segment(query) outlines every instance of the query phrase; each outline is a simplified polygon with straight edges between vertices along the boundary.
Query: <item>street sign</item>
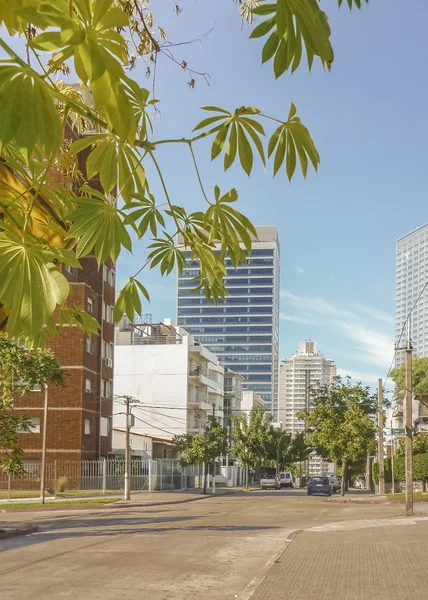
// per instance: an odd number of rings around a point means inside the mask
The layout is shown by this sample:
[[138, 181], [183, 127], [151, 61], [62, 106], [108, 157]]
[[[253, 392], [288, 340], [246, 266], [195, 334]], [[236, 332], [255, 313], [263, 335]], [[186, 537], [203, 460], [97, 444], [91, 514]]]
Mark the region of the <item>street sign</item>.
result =
[[394, 435], [404, 435], [406, 431], [405, 428], [392, 428], [391, 430], [391, 434]]

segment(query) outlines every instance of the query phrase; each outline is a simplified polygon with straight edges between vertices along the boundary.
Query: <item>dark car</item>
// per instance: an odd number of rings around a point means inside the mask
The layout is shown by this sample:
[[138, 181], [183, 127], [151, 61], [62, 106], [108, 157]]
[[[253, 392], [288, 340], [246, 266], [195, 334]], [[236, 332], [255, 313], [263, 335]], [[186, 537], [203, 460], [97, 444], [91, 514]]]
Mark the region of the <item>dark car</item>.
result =
[[333, 492], [332, 487], [329, 481], [329, 477], [313, 477], [309, 480], [307, 491], [307, 495], [313, 495], [318, 494], [331, 496]]

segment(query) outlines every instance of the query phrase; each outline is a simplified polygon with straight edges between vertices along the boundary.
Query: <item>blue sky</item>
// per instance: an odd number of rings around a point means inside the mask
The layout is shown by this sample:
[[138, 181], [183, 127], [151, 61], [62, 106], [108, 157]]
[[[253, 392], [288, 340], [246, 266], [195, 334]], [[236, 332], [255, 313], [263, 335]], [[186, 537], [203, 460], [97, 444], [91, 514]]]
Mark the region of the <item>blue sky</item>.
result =
[[[207, 3], [202, 0], [183, 0], [179, 17], [174, 12], [174, 1], [155, 0], [155, 16], [172, 43], [194, 39], [215, 28], [200, 44], [176, 47], [173, 52], [178, 61], [186, 60], [190, 67], [210, 74], [209, 86], [199, 77], [193, 91], [187, 85], [189, 76], [165, 57], [160, 57], [156, 77], [156, 94], [160, 99], [161, 118], [155, 122], [155, 138], [188, 136], [195, 125], [207, 115], [198, 107], [209, 104], [232, 110], [242, 105], [253, 105], [278, 118], [286, 118], [291, 100], [297, 105], [298, 114], [311, 132], [321, 156], [320, 173], [310, 172], [306, 181], [298, 174], [289, 185], [285, 172], [272, 179], [271, 164], [266, 172], [258, 162], [249, 179], [237, 165], [224, 174], [220, 162], [209, 162], [210, 143], [203, 142], [197, 148], [199, 164], [208, 190], [218, 183], [223, 190], [236, 186], [240, 197], [238, 208], [257, 225], [278, 225], [281, 248], [281, 306], [280, 357], [285, 358], [296, 350], [298, 342], [309, 338], [318, 342], [320, 351], [335, 360], [342, 374], [348, 373], [371, 384], [386, 373], [393, 351], [395, 239], [426, 222], [425, 189], [428, 90], [425, 75], [428, 58], [425, 26], [428, 16], [426, 0], [413, 0], [409, 10], [403, 1], [373, 0], [360, 11], [338, 10], [335, 2], [322, 1], [329, 12], [336, 58], [330, 74], [316, 62], [311, 75], [303, 65], [294, 75], [274, 80], [271, 63], [261, 66], [262, 40], [248, 40], [250, 28], [241, 28], [238, 7], [230, 0]], [[156, 150], [174, 202], [192, 209], [203, 205], [188, 153], [180, 146]], [[162, 278], [153, 271], [145, 273], [143, 280], [153, 300], [143, 308], [156, 320], [175, 315], [175, 277]], [[134, 256], [123, 255], [118, 264], [119, 286], [144, 262], [144, 249], [136, 247]], [[133, 73], [141, 85], [151, 86], [142, 63]], [[159, 186], [151, 180], [152, 188], [159, 202], [163, 202]]]
[[[387, 373], [393, 351], [395, 239], [426, 222], [425, 188], [427, 121], [427, 85], [424, 75], [428, 57], [428, 49], [424, 41], [428, 7], [423, 0], [413, 0], [411, 15], [402, 2], [375, 0], [361, 11], [338, 10], [333, 1], [328, 5], [336, 58], [330, 74], [316, 64], [310, 75], [304, 66], [292, 76], [286, 75], [275, 82], [270, 64], [260, 66], [261, 41], [249, 40], [246, 26], [242, 32], [236, 5], [228, 1], [209, 3], [198, 1], [182, 2], [182, 14], [175, 16], [172, 2], [156, 2], [156, 15], [172, 42], [192, 39], [215, 27], [203, 43], [174, 49], [176, 60], [186, 60], [194, 69], [210, 73], [210, 87], [199, 77], [194, 91], [186, 87], [188, 76], [167, 59], [160, 59], [156, 83], [162, 117], [156, 124], [156, 137], [187, 135], [204, 114], [197, 107], [212, 104], [231, 109], [243, 105], [253, 105], [274, 116], [286, 118], [291, 100], [295, 103], [302, 120], [309, 128], [322, 158], [318, 175], [311, 172], [306, 181], [298, 174], [289, 185], [284, 172], [273, 180], [269, 166], [266, 173], [259, 163], [248, 180], [238, 166], [223, 174], [220, 163], [209, 163], [209, 144], [201, 144], [197, 154], [207, 186], [238, 187], [240, 208], [256, 225], [278, 225], [281, 248], [281, 296], [280, 355], [282, 359], [295, 351], [299, 341], [310, 338], [318, 342], [320, 351], [336, 361], [342, 375], [347, 373], [370, 384]], [[158, 152], [175, 202], [194, 207], [202, 203], [187, 154], [180, 148]], [[157, 320], [175, 313], [175, 278], [162, 279], [150, 272], [145, 279], [151, 290], [152, 302], [144, 308]], [[122, 259], [119, 264], [119, 281], [124, 279], [141, 260], [138, 252], [135, 260]]]

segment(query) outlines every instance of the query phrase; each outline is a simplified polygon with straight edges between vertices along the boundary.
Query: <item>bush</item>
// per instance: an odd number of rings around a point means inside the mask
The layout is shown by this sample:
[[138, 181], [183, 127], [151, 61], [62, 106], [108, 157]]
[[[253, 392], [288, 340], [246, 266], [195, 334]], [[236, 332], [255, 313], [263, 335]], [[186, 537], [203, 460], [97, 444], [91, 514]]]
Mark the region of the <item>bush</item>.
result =
[[68, 486], [68, 478], [64, 476], [59, 478], [58, 477], [56, 484], [56, 491], [57, 493], [64, 492], [67, 490]]
[[[428, 453], [423, 454], [418, 454], [413, 456], [413, 481], [422, 481], [428, 478]], [[405, 481], [405, 457], [399, 457], [394, 457], [394, 481]], [[391, 483], [392, 479], [391, 464], [391, 459], [385, 459], [385, 482]], [[373, 463], [372, 472], [373, 482], [378, 485], [379, 475], [378, 463]]]

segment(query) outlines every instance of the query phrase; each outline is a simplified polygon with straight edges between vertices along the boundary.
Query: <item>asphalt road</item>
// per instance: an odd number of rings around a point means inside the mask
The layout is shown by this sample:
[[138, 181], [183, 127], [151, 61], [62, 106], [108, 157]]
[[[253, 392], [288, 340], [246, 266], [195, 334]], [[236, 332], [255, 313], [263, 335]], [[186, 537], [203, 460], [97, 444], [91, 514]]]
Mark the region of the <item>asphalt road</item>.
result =
[[373, 519], [403, 515], [403, 506], [328, 504], [321, 498], [308, 498], [304, 489], [303, 490], [261, 491], [216, 497], [190, 503], [155, 507], [118, 509], [108, 508], [76, 513], [26, 513], [25, 519], [40, 524], [40, 532], [31, 535], [0, 542], [0, 583], [1, 597], [10, 600], [51, 600], [61, 598], [85, 600], [102, 599], [170, 600], [231, 599], [247, 600], [259, 584], [275, 556], [279, 556], [291, 542], [287, 539], [292, 531], [360, 518]]

